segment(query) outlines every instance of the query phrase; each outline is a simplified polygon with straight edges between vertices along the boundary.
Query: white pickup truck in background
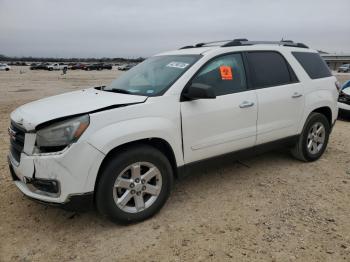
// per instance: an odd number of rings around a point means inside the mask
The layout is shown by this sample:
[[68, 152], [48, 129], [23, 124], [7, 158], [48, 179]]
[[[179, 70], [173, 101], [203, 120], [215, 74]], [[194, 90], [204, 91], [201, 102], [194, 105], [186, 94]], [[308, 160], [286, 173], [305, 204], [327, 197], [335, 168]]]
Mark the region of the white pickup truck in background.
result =
[[55, 63], [48, 65], [47, 68], [49, 71], [58, 70], [63, 70], [64, 68], [68, 69], [68, 65], [56, 63]]

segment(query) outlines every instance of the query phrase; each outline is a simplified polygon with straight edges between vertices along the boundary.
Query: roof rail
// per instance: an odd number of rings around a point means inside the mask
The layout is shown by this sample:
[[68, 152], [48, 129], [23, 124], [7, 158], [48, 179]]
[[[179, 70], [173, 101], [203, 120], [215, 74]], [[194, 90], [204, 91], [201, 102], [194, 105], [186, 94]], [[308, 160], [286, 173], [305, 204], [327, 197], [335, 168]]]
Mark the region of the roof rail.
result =
[[272, 44], [277, 45], [294, 47], [305, 48], [309, 48], [309, 47], [302, 43], [296, 43], [291, 40], [273, 41], [250, 41], [246, 39], [235, 39], [223, 45], [222, 46], [222, 47], [239, 46], [249, 45], [266, 44]]
[[291, 40], [271, 41], [249, 41], [248, 39], [242, 38], [237, 38], [239, 39], [229, 40], [222, 40], [202, 43], [198, 43], [194, 45], [185, 46], [180, 48], [181, 49], [196, 48], [201, 47], [208, 46], [219, 43], [226, 42], [225, 44], [221, 45], [221, 47], [243, 46], [252, 45], [265, 44], [276, 45], [294, 47], [305, 48], [309, 48], [309, 47], [302, 43], [296, 43]]
[[[219, 40], [217, 41], [205, 42], [194, 44], [196, 45], [190, 45], [179, 48], [182, 49], [195, 48], [207, 46], [213, 44], [226, 42], [230, 42], [232, 40]], [[219, 44], [218, 46], [220, 46]]]
[[190, 46], [184, 46], [180, 48], [179, 49], [179, 50], [184, 49], [194, 48], [194, 46], [192, 45], [188, 45]]

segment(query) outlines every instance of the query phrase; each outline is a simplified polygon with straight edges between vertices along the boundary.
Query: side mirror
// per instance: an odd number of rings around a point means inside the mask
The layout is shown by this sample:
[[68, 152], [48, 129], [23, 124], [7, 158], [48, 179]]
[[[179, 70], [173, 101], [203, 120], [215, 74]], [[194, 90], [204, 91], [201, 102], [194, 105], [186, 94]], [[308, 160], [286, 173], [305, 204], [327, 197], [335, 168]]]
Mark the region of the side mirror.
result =
[[182, 95], [188, 100], [205, 99], [215, 99], [216, 97], [213, 87], [212, 87], [208, 85], [197, 83], [192, 83], [188, 88], [186, 92]]

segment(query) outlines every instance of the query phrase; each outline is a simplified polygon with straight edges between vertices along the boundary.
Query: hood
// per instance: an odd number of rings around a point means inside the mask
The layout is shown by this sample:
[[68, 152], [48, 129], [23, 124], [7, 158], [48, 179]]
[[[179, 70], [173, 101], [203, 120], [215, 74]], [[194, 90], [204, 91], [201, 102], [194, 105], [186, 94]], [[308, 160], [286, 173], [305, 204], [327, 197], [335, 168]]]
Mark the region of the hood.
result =
[[23, 105], [11, 113], [11, 120], [12, 120], [21, 125], [28, 131], [34, 130], [36, 126], [51, 120], [78, 114], [89, 113], [109, 108], [131, 104], [144, 102], [147, 98], [146, 96], [142, 96], [123, 94], [103, 91], [92, 88], [71, 92], [42, 99]]
[[348, 95], [350, 95], [350, 87], [346, 87], [340, 91], [342, 91], [342, 92]]

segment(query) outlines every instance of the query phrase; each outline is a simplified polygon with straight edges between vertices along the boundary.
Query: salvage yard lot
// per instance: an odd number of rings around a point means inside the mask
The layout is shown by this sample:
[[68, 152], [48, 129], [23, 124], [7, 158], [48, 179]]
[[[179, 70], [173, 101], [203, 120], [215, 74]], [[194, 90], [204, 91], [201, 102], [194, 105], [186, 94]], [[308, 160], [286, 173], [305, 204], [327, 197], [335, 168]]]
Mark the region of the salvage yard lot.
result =
[[[61, 75], [61, 72], [31, 71], [25, 67], [15, 67], [9, 72], [0, 72], [0, 261], [54, 260], [65, 261], [71, 260], [92, 261], [97, 260], [108, 261], [112, 260], [125, 261], [211, 261], [259, 261], [263, 259], [270, 261], [350, 261], [350, 120], [345, 119], [337, 121], [324, 156], [318, 161], [311, 163], [302, 163], [292, 158], [285, 149], [238, 160], [224, 159], [194, 170], [191, 175], [176, 181], [172, 195], [163, 209], [154, 217], [144, 222], [129, 226], [114, 225], [94, 211], [80, 214], [42, 205], [28, 200], [17, 190], [11, 181], [6, 159], [9, 143], [7, 131], [10, 112], [20, 105], [47, 96], [79, 89], [107, 84], [121, 73], [114, 69], [110, 71], [68, 71], [68, 75]], [[341, 82], [350, 78], [350, 73], [337, 76]]]

